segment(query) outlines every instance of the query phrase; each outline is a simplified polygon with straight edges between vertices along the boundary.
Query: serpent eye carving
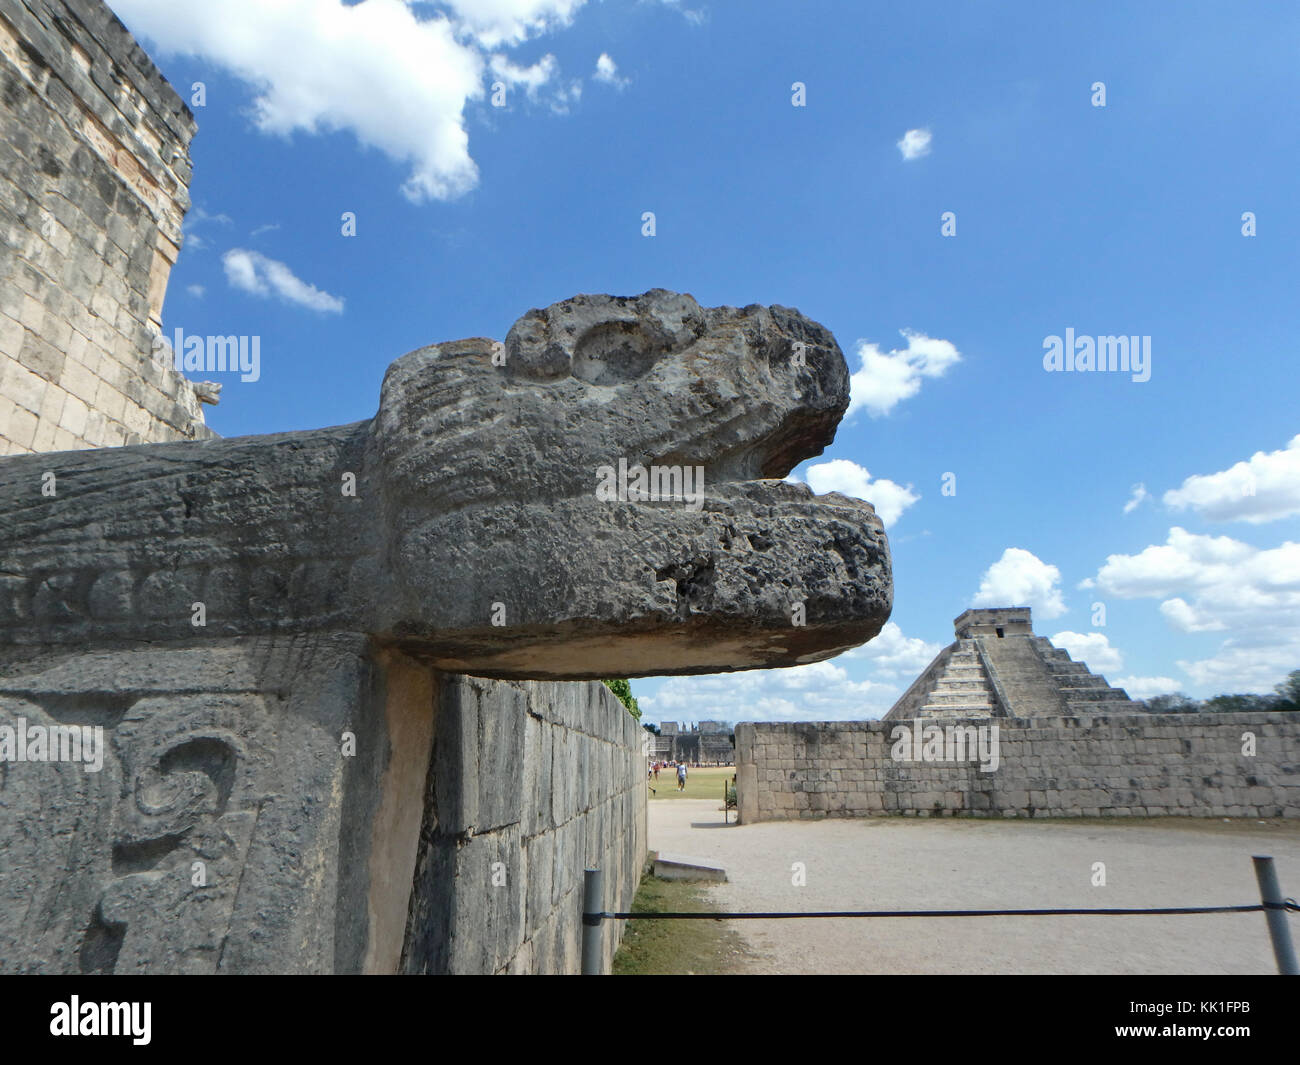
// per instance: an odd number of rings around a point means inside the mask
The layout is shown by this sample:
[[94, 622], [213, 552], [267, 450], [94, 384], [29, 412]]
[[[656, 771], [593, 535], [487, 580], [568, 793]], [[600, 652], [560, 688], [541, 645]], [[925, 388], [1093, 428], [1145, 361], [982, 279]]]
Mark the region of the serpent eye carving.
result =
[[625, 383], [645, 375], [653, 366], [663, 351], [640, 322], [613, 321], [596, 325], [583, 334], [575, 346], [572, 362], [572, 375], [593, 385], [611, 385]]
[[218, 735], [188, 735], [168, 747], [157, 762], [141, 769], [134, 778], [130, 805], [119, 835], [124, 843], [181, 835], [198, 824], [218, 817], [225, 811], [233, 786], [240, 753], [232, 739]]

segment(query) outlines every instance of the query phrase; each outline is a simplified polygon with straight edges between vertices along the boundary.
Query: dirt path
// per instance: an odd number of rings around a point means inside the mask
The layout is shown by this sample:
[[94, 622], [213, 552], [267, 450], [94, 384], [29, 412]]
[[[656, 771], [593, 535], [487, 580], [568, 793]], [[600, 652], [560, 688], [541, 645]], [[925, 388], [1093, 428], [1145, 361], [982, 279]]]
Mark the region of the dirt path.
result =
[[[1233, 905], [1259, 901], [1250, 855], [1273, 854], [1285, 894], [1300, 896], [1300, 823], [1265, 825], [1252, 822], [944, 820], [890, 818], [766, 823], [723, 828], [721, 803], [704, 799], [650, 804], [650, 847], [723, 862], [730, 882], [709, 888], [721, 910], [925, 909]], [[835, 919], [735, 922], [752, 954], [747, 971], [774, 973], [1160, 973], [1275, 973], [1263, 914], [1236, 915], [907, 919]], [[1106, 886], [1092, 887], [1095, 862], [1105, 862]], [[795, 886], [795, 862], [804, 864], [806, 885]], [[1300, 941], [1300, 919], [1291, 917], [1292, 935]]]

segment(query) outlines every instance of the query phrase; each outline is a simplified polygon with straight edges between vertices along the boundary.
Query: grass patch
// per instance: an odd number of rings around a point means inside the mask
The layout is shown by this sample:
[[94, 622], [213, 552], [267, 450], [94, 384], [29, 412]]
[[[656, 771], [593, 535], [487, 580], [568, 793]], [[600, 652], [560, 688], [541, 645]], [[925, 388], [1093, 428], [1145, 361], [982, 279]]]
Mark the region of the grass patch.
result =
[[[737, 964], [746, 954], [740, 936], [723, 921], [681, 920], [630, 920], [623, 939], [613, 961], [614, 975], [688, 975], [721, 974], [737, 971]], [[714, 909], [700, 883], [659, 880], [648, 872], [642, 879], [630, 911], [640, 913], [667, 912], [708, 912]]]
[[648, 779], [648, 785], [655, 790], [649, 792], [650, 799], [716, 799], [720, 806], [723, 800], [723, 784], [730, 781], [735, 772], [735, 767], [704, 767], [688, 770], [685, 792], [678, 792], [674, 768], [662, 769], [658, 780]]

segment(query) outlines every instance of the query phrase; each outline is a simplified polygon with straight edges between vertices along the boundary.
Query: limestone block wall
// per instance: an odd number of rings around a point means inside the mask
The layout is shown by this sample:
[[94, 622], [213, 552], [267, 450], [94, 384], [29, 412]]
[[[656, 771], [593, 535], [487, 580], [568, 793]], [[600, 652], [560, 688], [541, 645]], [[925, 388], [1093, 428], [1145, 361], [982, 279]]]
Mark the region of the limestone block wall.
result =
[[[741, 821], [888, 815], [1004, 817], [1096, 817], [1149, 816], [1300, 817], [1300, 714], [1137, 715], [997, 720], [999, 768], [986, 774], [973, 759], [960, 763], [893, 760], [891, 730], [911, 722], [742, 723], [736, 729], [739, 813]], [[1244, 735], [1254, 734], [1255, 756], [1243, 755]], [[963, 724], [990, 727], [987, 718]], [[935, 721], [935, 726], [960, 725], [964, 722]]]
[[152, 358], [168, 276], [178, 254], [191, 170], [188, 148], [196, 127], [192, 114], [121, 23], [101, 0], [10, 0], [0, 8], [0, 455], [210, 436], [193, 387], [176, 369]]
[[[598, 682], [501, 681], [441, 674], [433, 758], [402, 969], [414, 973], [579, 973], [583, 869], [594, 866], [604, 871], [607, 910], [630, 910], [647, 852], [647, 799], [643, 730], [607, 688]], [[625, 922], [606, 922], [605, 951], [608, 968]]]
[[[642, 730], [604, 686], [594, 682], [499, 682], [447, 675], [352, 632], [228, 638], [192, 631], [175, 639], [91, 650], [0, 646], [0, 973], [221, 973], [572, 972], [578, 969], [582, 871], [588, 863], [606, 869], [609, 907], [629, 908], [647, 846]], [[76, 731], [75, 758], [58, 757], [35, 736]]]

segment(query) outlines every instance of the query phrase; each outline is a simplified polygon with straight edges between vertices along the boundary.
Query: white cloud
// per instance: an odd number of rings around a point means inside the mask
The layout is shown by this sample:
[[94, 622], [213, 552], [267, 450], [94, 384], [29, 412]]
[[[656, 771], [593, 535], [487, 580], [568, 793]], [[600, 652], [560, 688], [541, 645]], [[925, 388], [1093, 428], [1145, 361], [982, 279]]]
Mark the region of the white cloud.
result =
[[972, 601], [972, 607], [1006, 607], [1023, 605], [1030, 606], [1041, 618], [1048, 619], [1060, 616], [1066, 609], [1059, 586], [1060, 572], [1056, 566], [1045, 563], [1029, 551], [1019, 548], [1007, 548], [999, 560], [992, 564], [984, 574], [978, 591]]
[[578, 102], [581, 98], [583, 84], [581, 79], [574, 78], [570, 81], [567, 87], [560, 87], [555, 90], [550, 99], [550, 106], [552, 111], [558, 114], [569, 114], [570, 105]]
[[255, 238], [265, 233], [279, 230], [281, 227], [279, 223], [274, 223], [270, 224], [265, 224], [255, 227], [250, 233], [250, 238]]
[[214, 214], [207, 212], [203, 207], [196, 207], [190, 214], [187, 220], [194, 222], [211, 222], [218, 225], [229, 226], [233, 224], [232, 218], [223, 212]]
[[620, 89], [628, 84], [628, 79], [619, 76], [617, 65], [613, 59], [606, 53], [602, 53], [597, 60], [593, 76], [594, 80], [613, 86]]
[[530, 66], [524, 67], [513, 64], [505, 55], [497, 54], [490, 57], [489, 66], [494, 76], [510, 87], [515, 88], [522, 87], [529, 99], [535, 99], [540, 89], [549, 82], [558, 73], [558, 63], [553, 54], [547, 54]]
[[570, 25], [575, 14], [584, 4], [586, 0], [441, 0], [442, 4], [453, 12], [460, 32], [472, 37], [488, 48], [518, 44], [529, 38]]
[[900, 680], [906, 685], [910, 685], [942, 649], [943, 645], [929, 642], [916, 637], [907, 637], [896, 623], [889, 621], [877, 637], [861, 647], [846, 652], [843, 657], [870, 664], [872, 675], [884, 680]]
[[706, 720], [745, 721], [796, 720], [859, 720], [878, 717], [891, 707], [902, 691], [895, 685], [867, 681], [853, 682], [843, 667], [828, 661], [786, 668], [750, 671], [727, 674], [668, 678], [654, 697], [637, 696], [647, 720], [658, 722], [665, 720], [692, 721]]
[[1293, 629], [1278, 634], [1269, 644], [1261, 645], [1235, 638], [1226, 639], [1214, 656], [1197, 660], [1181, 660], [1177, 663], [1200, 689], [1209, 695], [1251, 692], [1269, 692], [1292, 671], [1300, 667], [1300, 634]]
[[344, 305], [343, 300], [299, 279], [286, 264], [269, 258], [258, 252], [235, 248], [223, 255], [223, 264], [228, 281], [233, 287], [260, 296], [275, 295], [286, 302], [322, 312], [341, 313]]
[[681, 0], [660, 0], [664, 5], [672, 8], [677, 11], [692, 25], [703, 25], [708, 19], [708, 10], [704, 8], [696, 9], [691, 9], [684, 6]]
[[950, 341], [901, 330], [907, 341], [907, 348], [882, 352], [877, 344], [859, 340], [857, 347], [861, 368], [851, 376], [851, 398], [846, 417], [864, 407], [873, 418], [886, 415], [900, 402], [914, 395], [920, 390], [923, 378], [938, 378], [961, 359], [960, 353]]
[[1181, 597], [1175, 597], [1160, 603], [1160, 611], [1172, 628], [1186, 633], [1216, 631], [1223, 631], [1226, 627], [1221, 619], [1210, 617], [1203, 617]]
[[1163, 545], [1152, 545], [1133, 555], [1109, 555], [1094, 581], [1101, 593], [1123, 598], [1148, 598], [1160, 600], [1160, 612], [1173, 629], [1186, 633], [1228, 633], [1217, 651], [1207, 658], [1180, 660], [1178, 664], [1196, 684], [1211, 694], [1270, 690], [1287, 672], [1300, 666], [1300, 543], [1286, 542], [1266, 550], [1228, 537], [1194, 534], [1174, 526]]
[[1130, 498], [1123, 508], [1123, 513], [1128, 514], [1134, 510], [1150, 496], [1144, 484], [1139, 483], [1132, 486], [1132, 494]]
[[[517, 44], [531, 36], [566, 26], [585, 0], [443, 0], [441, 10], [422, 16], [415, 13], [431, 6], [394, 0], [368, 0], [354, 5], [331, 0], [114, 0], [114, 9], [135, 31], [152, 39], [162, 53], [199, 55], [254, 87], [253, 121], [263, 133], [347, 131], [363, 143], [410, 167], [402, 191], [413, 201], [454, 198], [472, 188], [479, 180], [463, 118], [466, 103], [484, 96], [485, 50]], [[553, 59], [525, 67], [501, 67], [535, 92], [538, 79], [554, 75]]]
[[1167, 491], [1162, 498], [1165, 504], [1176, 509], [1192, 509], [1208, 520], [1241, 521], [1258, 524], [1300, 514], [1300, 435], [1296, 435], [1281, 451], [1257, 452], [1247, 461], [1239, 462], [1226, 470], [1206, 475], [1194, 475], [1187, 478], [1179, 488]]
[[206, 291], [204, 286], [200, 284], [192, 284], [186, 287], [187, 293], [195, 299], [199, 299], [203, 297]]
[[909, 161], [926, 156], [930, 153], [932, 137], [931, 131], [927, 129], [909, 129], [896, 144], [905, 161]]
[[1170, 528], [1167, 544], [1149, 546], [1136, 555], [1110, 555], [1099, 571], [1095, 581], [1096, 587], [1106, 594], [1127, 598], [1170, 596], [1181, 590], [1214, 586], [1228, 578], [1257, 553], [1255, 548], [1225, 536], [1214, 537], [1190, 533], [1179, 527]]
[[211, 214], [201, 206], [196, 206], [188, 212], [182, 224], [183, 236], [183, 246], [190, 250], [201, 250], [209, 246], [210, 241], [195, 231], [198, 226], [209, 224], [224, 226], [232, 226], [232, 219], [224, 213]]
[[868, 470], [850, 460], [835, 459], [812, 465], [806, 470], [807, 484], [818, 494], [836, 492], [871, 502], [885, 527], [890, 527], [906, 509], [922, 498], [912, 491], [911, 484], [905, 487], [887, 479], [872, 480]]
[[1056, 634], [1050, 638], [1054, 645], [1067, 651], [1074, 660], [1086, 663], [1090, 670], [1095, 673], [1104, 673], [1116, 671], [1123, 667], [1123, 658], [1120, 650], [1110, 645], [1107, 636], [1099, 632], [1079, 633], [1067, 630]]
[[1146, 699], [1165, 694], [1172, 694], [1181, 690], [1178, 682], [1172, 678], [1160, 676], [1152, 677], [1129, 676], [1115, 679], [1110, 682], [1115, 686], [1123, 689], [1132, 699]]

